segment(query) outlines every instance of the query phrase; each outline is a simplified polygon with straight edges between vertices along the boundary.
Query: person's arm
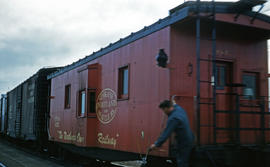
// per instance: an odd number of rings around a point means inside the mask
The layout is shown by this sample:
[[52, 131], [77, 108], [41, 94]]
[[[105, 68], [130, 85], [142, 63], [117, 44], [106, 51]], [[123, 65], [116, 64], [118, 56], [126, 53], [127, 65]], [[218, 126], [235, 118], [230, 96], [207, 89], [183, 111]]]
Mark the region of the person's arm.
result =
[[155, 147], [161, 147], [164, 142], [168, 139], [174, 130], [177, 126], [179, 122], [179, 121], [175, 119], [170, 119], [172, 120], [168, 120], [167, 125], [165, 129], [162, 133], [161, 135], [155, 143], [155, 145], [154, 143]]

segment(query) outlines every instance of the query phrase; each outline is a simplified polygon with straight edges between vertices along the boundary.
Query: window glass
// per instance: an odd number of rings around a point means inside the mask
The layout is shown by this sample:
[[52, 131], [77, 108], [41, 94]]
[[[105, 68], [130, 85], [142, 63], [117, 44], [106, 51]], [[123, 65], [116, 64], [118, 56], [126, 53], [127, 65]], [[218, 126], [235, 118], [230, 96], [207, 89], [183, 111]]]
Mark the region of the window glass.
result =
[[226, 84], [226, 67], [224, 66], [217, 66], [216, 69], [217, 79], [216, 83], [217, 81], [217, 89], [224, 89], [224, 87]]
[[128, 81], [128, 77], [129, 79], [128, 74], [128, 68], [127, 68], [123, 70], [123, 90], [122, 94], [124, 95], [128, 94], [128, 83], [129, 85]]
[[81, 115], [79, 116], [84, 116], [85, 114], [85, 91], [82, 91], [80, 96], [81, 98], [80, 103], [81, 101], [81, 106], [80, 108], [81, 112], [80, 110]]
[[122, 99], [127, 98], [128, 98], [129, 92], [129, 68], [127, 65], [126, 67], [120, 68], [119, 71], [119, 77], [118, 81], [119, 79], [118, 86], [118, 98]]
[[244, 87], [243, 93], [245, 98], [250, 98], [255, 99], [256, 95], [257, 87], [256, 82], [257, 78], [255, 74], [244, 74], [243, 77], [243, 84], [247, 86]]
[[96, 92], [92, 91], [94, 92], [89, 92], [89, 113], [95, 113], [96, 111]]
[[65, 88], [65, 108], [70, 108], [70, 104], [71, 98], [70, 100], [71, 94], [70, 96], [71, 90], [71, 86], [70, 85], [66, 85]]

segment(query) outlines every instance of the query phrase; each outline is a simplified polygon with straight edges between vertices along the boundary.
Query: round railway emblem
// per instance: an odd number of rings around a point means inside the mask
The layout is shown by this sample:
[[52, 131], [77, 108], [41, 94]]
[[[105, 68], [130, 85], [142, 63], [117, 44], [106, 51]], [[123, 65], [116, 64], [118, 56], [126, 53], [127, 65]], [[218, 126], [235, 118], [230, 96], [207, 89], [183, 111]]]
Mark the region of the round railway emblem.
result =
[[96, 108], [97, 116], [100, 122], [101, 122], [104, 124], [110, 123], [114, 118], [116, 114], [117, 110], [117, 96], [115, 92], [111, 89], [107, 88], [103, 90], [102, 91], [99, 95], [97, 99]]

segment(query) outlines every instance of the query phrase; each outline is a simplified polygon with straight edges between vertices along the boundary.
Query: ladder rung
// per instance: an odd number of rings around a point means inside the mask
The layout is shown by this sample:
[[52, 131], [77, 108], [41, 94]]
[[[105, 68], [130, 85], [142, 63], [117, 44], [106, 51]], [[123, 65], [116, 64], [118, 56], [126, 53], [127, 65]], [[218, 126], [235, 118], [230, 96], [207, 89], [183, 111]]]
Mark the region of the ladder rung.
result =
[[230, 128], [220, 127], [216, 127], [215, 130], [223, 130], [227, 131], [231, 130], [231, 131], [235, 130], [248, 131], [258, 131], [256, 130], [260, 131], [264, 130], [264, 131], [268, 130], [266, 131], [270, 130], [270, 128]]
[[198, 82], [209, 83], [214, 83], [210, 81], [201, 80]]
[[248, 108], [246, 107], [255, 108], [259, 108], [261, 106], [259, 105], [248, 105], [240, 104], [240, 107], [244, 107]]
[[202, 125], [201, 123], [200, 127], [215, 127], [212, 125]]
[[[212, 39], [210, 38], [201, 38], [201, 40], [212, 41]], [[207, 61], [209, 59], [202, 59], [202, 61]]]
[[214, 105], [216, 103], [211, 102], [209, 103], [205, 102], [202, 102], [198, 104], [203, 104]]
[[215, 60], [209, 59], [200, 59], [200, 61], [204, 61], [215, 62]]
[[200, 59], [200, 61], [212, 61], [213, 63], [213, 60], [209, 59]]
[[215, 110], [215, 113], [219, 113], [230, 114], [247, 114], [260, 115], [264, 114], [268, 115], [269, 114], [270, 116], [270, 113], [268, 112], [263, 112], [249, 111], [237, 111], [239, 112], [232, 110], [233, 111], [225, 110]]
[[206, 18], [213, 17], [215, 15], [213, 14], [207, 14], [209, 15], [205, 15], [199, 16], [202, 18]]
[[230, 110], [232, 111], [228, 110], [215, 110], [214, 113], [224, 113], [227, 114], [225, 113], [229, 114], [234, 113], [237, 111]]

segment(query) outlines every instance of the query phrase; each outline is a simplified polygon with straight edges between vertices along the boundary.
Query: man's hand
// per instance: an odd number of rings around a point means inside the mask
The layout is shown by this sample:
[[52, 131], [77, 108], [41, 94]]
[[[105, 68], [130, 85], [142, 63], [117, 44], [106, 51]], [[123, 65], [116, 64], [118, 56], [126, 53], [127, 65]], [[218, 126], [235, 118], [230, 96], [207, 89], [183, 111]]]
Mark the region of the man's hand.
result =
[[171, 101], [173, 104], [174, 106], [176, 104], [175, 99], [176, 95], [174, 95], [171, 97]]
[[151, 151], [157, 149], [156, 145], [154, 144], [152, 144], [149, 149], [149, 151]]

